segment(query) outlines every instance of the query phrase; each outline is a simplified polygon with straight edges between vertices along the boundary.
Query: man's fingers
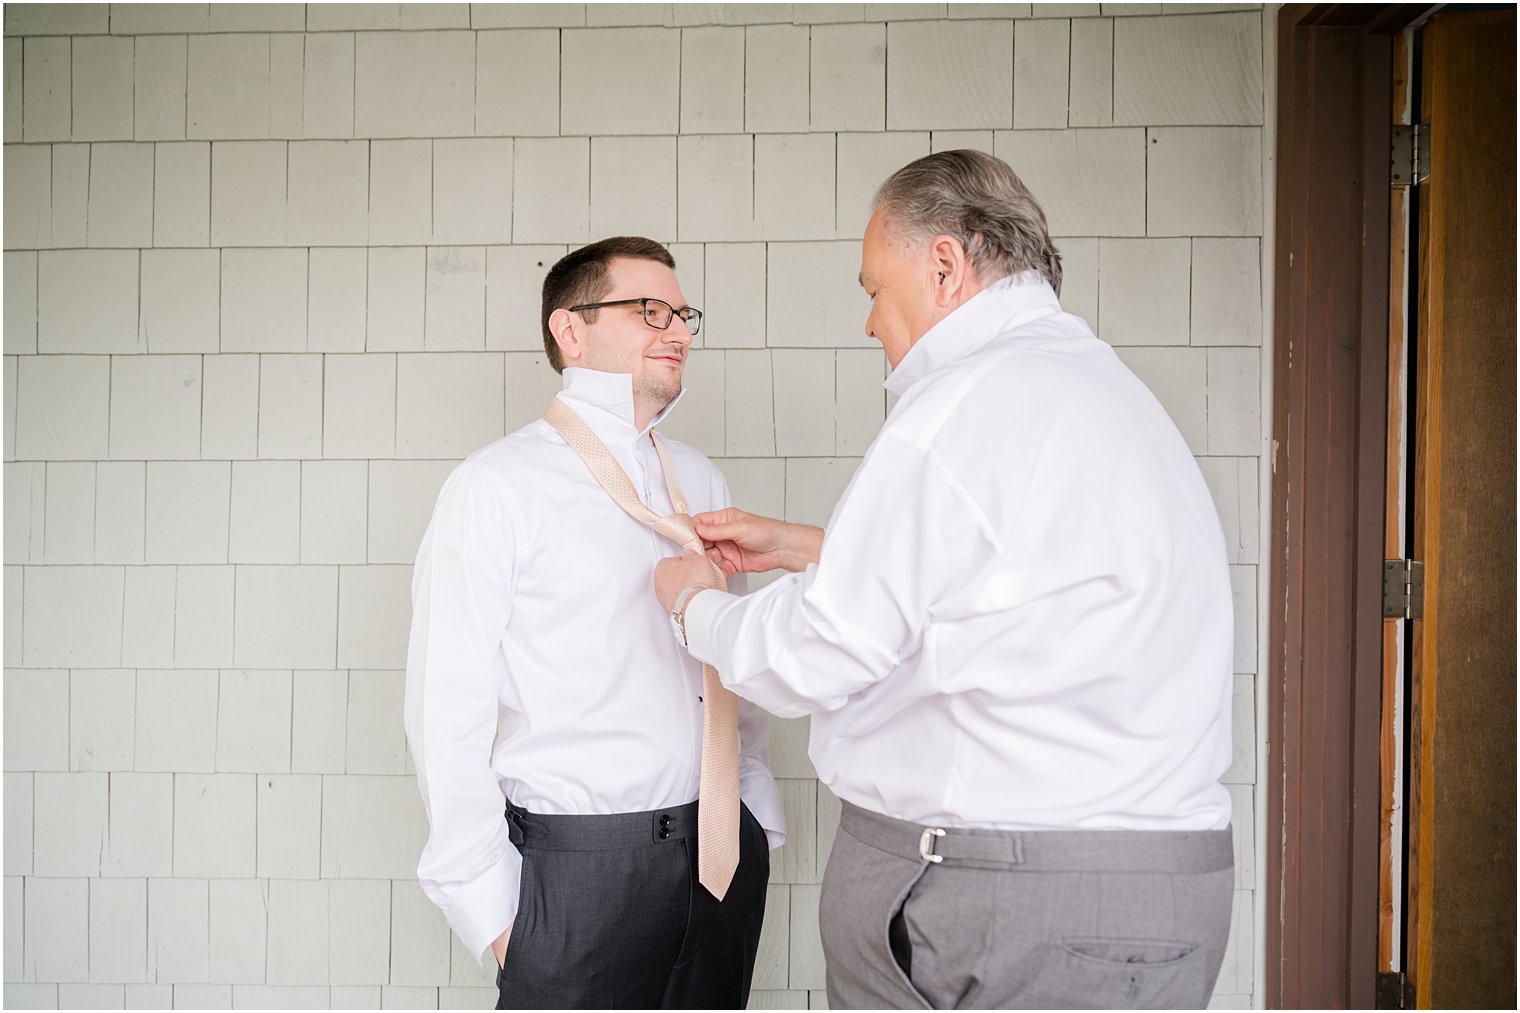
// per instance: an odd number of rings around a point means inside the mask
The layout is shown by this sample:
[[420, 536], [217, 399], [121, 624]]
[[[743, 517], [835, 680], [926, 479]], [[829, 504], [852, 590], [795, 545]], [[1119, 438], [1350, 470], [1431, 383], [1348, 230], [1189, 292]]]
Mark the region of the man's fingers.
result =
[[708, 551], [707, 555], [721, 570], [725, 580], [732, 577], [739, 571], [735, 562], [730, 560], [716, 545]]
[[738, 519], [715, 523], [696, 522], [697, 533], [705, 540], [713, 543], [731, 545], [738, 549], [747, 549], [753, 551], [764, 550], [769, 540], [767, 531], [750, 515]]
[[744, 554], [734, 542], [727, 540], [715, 542], [710, 553], [718, 560], [727, 577], [746, 571]]
[[693, 518], [695, 531], [708, 542], [727, 541], [733, 540], [742, 533], [742, 522], [728, 519], [711, 519], [717, 515], [698, 515]]
[[720, 510], [694, 515], [693, 520], [695, 528], [700, 535], [708, 541], [737, 540], [750, 526], [753, 516], [735, 508], [727, 508]]

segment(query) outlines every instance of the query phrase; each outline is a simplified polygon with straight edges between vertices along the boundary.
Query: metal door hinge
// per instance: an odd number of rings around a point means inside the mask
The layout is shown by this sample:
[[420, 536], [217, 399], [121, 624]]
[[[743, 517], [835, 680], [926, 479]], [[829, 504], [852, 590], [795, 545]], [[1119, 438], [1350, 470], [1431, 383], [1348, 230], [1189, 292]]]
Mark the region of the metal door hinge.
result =
[[1416, 999], [1414, 986], [1403, 972], [1379, 972], [1377, 975], [1375, 1005], [1375, 1009], [1403, 1010], [1415, 1008]]
[[1430, 177], [1430, 120], [1426, 119], [1417, 125], [1392, 125], [1390, 156], [1390, 182], [1393, 187], [1404, 187], [1424, 182]]
[[1406, 187], [1413, 184], [1415, 176], [1414, 134], [1417, 128], [1413, 126], [1396, 124], [1392, 126], [1390, 161], [1390, 184], [1395, 187]]
[[1383, 618], [1423, 619], [1424, 576], [1422, 562], [1410, 560], [1384, 560], [1383, 581]]
[[1431, 120], [1427, 117], [1417, 127], [1415, 139], [1415, 173], [1416, 183], [1424, 183], [1429, 179], [1432, 171], [1431, 158]]

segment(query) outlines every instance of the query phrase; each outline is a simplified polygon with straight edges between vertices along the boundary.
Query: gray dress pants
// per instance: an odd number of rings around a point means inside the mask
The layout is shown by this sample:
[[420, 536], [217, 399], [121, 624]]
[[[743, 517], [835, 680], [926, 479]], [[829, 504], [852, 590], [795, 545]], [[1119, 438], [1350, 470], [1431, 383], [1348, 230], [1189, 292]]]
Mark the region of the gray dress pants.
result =
[[1125, 1009], [1204, 1008], [1210, 998], [1228, 938], [1233, 887], [1231, 831], [1111, 831], [1015, 833], [985, 830], [949, 830], [946, 836], [844, 803], [841, 824], [824, 876], [820, 915], [830, 1006], [835, 1009], [1114, 1008]]

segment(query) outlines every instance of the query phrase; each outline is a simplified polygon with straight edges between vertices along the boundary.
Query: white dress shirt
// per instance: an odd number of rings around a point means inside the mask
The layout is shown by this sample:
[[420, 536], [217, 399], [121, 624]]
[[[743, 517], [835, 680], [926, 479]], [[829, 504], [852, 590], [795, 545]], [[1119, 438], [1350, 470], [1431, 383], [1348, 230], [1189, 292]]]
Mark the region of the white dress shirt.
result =
[[[503, 798], [541, 814], [610, 814], [679, 806], [697, 799], [702, 731], [702, 666], [671, 640], [668, 617], [652, 594], [652, 567], [681, 548], [630, 517], [596, 481], [580, 458], [542, 418], [469, 456], [445, 481], [418, 554], [412, 582], [413, 613], [406, 674], [405, 725], [431, 830], [418, 867], [420, 884], [476, 959], [516, 917], [522, 856], [508, 838]], [[635, 429], [630, 376], [568, 367], [561, 399], [600, 436], [653, 511], [673, 512], [649, 428]], [[752, 705], [740, 704], [740, 794], [777, 848], [785, 838], [779, 797], [767, 766], [768, 715]], [[669, 440], [683, 491], [693, 512], [730, 505], [724, 476], [702, 454]]]
[[1188, 447], [1154, 396], [1078, 318], [1063, 312], [1053, 291], [1037, 274], [1027, 272], [978, 294], [924, 335], [885, 382], [900, 398], [832, 514], [818, 563], [742, 599], [711, 590], [693, 596], [684, 619], [692, 653], [716, 666], [735, 692], [780, 716], [811, 714], [811, 756], [821, 778], [842, 798], [867, 809], [923, 824], [1016, 830], [1213, 829], [1229, 825], [1231, 800], [1218, 780], [1229, 764], [1233, 611], [1224, 540], [1215, 507]]

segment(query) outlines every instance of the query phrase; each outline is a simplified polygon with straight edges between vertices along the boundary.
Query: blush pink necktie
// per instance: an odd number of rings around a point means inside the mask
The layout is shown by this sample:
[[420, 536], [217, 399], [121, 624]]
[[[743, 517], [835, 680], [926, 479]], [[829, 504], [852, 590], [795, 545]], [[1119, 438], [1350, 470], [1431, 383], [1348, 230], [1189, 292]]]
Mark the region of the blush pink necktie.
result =
[[[740, 858], [739, 835], [740, 797], [738, 754], [738, 698], [722, 684], [714, 667], [703, 664], [703, 732], [699, 787], [698, 834], [698, 881], [721, 902], [730, 885]], [[659, 434], [650, 432], [660, 460], [674, 514], [662, 517], [647, 507], [612, 454], [580, 416], [555, 397], [544, 417], [581, 459], [614, 501], [634, 518], [687, 550], [707, 558], [690, 516], [667, 445]], [[719, 585], [723, 582], [721, 571], [709, 560]]]

